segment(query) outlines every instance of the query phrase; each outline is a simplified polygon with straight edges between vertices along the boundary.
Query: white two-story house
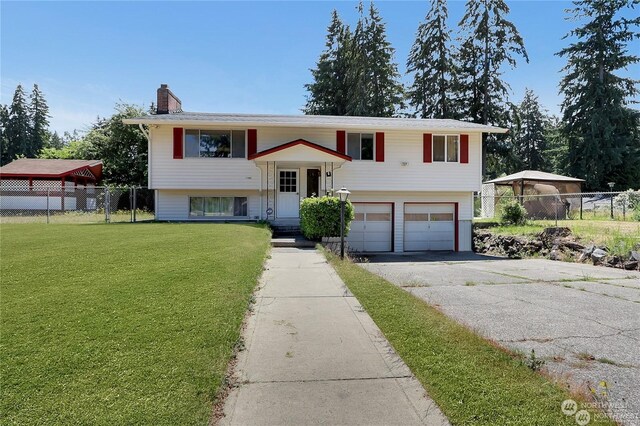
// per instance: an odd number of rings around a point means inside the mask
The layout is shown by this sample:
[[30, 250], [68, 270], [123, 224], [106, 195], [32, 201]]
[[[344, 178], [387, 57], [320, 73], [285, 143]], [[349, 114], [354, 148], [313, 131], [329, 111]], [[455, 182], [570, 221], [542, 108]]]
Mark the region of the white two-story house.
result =
[[264, 220], [277, 224], [298, 224], [300, 202], [304, 197], [321, 196], [345, 186], [350, 191], [356, 214], [348, 238], [350, 248], [366, 252], [444, 250], [471, 251], [471, 224], [473, 216], [473, 192], [481, 189], [481, 144], [483, 132], [504, 133], [506, 129], [453, 120], [330, 116], [199, 113], [182, 112], [180, 100], [163, 84], [158, 90], [157, 114], [125, 120], [127, 124], [145, 125], [149, 143], [149, 187], [155, 190], [155, 212], [157, 220], [185, 221], [210, 220]]

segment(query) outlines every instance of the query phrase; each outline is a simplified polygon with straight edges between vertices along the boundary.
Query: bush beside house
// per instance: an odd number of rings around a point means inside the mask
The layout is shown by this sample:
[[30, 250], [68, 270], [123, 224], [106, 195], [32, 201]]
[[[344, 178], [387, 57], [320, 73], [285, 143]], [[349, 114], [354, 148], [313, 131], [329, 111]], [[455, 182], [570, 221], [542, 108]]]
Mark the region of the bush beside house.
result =
[[[303, 200], [300, 207], [300, 222], [301, 230], [304, 236], [309, 239], [317, 240], [323, 237], [336, 237], [340, 236], [340, 201], [338, 197], [322, 196], [324, 197], [310, 197]], [[348, 234], [350, 224], [354, 217], [354, 208], [350, 201], [347, 201], [345, 205], [345, 235]]]

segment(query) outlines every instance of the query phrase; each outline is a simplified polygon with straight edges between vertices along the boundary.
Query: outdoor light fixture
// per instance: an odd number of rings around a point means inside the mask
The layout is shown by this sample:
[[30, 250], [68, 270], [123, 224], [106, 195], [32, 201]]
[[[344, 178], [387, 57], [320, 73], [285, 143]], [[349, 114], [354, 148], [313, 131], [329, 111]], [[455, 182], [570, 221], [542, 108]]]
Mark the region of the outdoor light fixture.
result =
[[341, 259], [344, 259], [344, 215], [346, 200], [347, 202], [350, 192], [343, 186], [340, 190], [336, 191], [339, 197], [341, 206], [341, 212], [340, 216], [341, 222], [340, 230], [341, 246], [341, 250], [340, 255]]
[[[613, 194], [611, 194], [610, 200], [610, 216], [612, 220], [614, 218], [613, 201]], [[613, 187], [614, 189], [615, 182], [608, 182], [608, 186], [609, 186], [611, 192], [613, 192]]]

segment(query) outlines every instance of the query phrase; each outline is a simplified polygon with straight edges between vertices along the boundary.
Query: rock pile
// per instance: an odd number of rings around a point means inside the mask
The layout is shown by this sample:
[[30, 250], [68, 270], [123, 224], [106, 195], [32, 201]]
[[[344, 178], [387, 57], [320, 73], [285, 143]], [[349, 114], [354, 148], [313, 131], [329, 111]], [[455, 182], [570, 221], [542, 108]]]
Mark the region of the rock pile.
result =
[[584, 245], [573, 236], [569, 228], [557, 227], [559, 228], [546, 228], [540, 234], [530, 237], [503, 235], [494, 234], [485, 229], [474, 229], [474, 252], [505, 256], [515, 259], [526, 257], [544, 257], [553, 260], [584, 262], [591, 262], [595, 265], [600, 265], [631, 270], [640, 270], [640, 244], [626, 256], [612, 255], [606, 246]]

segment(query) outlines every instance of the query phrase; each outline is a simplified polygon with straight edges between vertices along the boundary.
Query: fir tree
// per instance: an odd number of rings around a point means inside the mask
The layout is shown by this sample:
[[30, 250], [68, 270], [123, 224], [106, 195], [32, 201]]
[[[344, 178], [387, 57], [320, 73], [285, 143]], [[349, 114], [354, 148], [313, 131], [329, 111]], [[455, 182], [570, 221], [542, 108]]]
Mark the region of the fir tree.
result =
[[21, 155], [25, 155], [29, 152], [30, 140], [30, 119], [25, 97], [25, 93], [21, 85], [17, 85], [12, 102], [9, 108], [9, 115], [5, 132], [7, 142], [5, 151], [3, 149], [3, 165], [11, 161]]
[[8, 141], [7, 130], [9, 119], [9, 113], [8, 109], [6, 105], [0, 105], [0, 165], [4, 165], [10, 161], [7, 150], [8, 150]]
[[450, 35], [446, 22], [448, 16], [446, 0], [432, 0], [430, 9], [422, 23], [418, 27], [416, 39], [411, 49], [407, 62], [407, 71], [413, 74], [413, 83], [407, 93], [409, 103], [414, 109], [416, 114], [422, 118], [454, 118], [451, 102], [451, 89], [453, 81], [453, 62]]
[[37, 84], [34, 84], [30, 97], [29, 113], [30, 117], [30, 142], [24, 155], [29, 158], [36, 157], [42, 148], [45, 147], [48, 137], [49, 116], [48, 112], [49, 110], [45, 99]]
[[562, 129], [563, 125], [560, 119], [555, 116], [550, 117], [545, 130], [545, 138], [547, 142], [546, 149], [543, 154], [547, 161], [547, 171], [557, 174], [564, 175], [568, 174], [568, 158], [569, 148], [567, 139], [563, 136]]
[[587, 21], [583, 25], [571, 31], [566, 37], [573, 36], [576, 40], [557, 54], [568, 59], [564, 70], [565, 74], [560, 84], [560, 90], [565, 96], [562, 107], [564, 125], [562, 131], [569, 144], [569, 170], [571, 174], [585, 179], [587, 188], [593, 190], [606, 189], [609, 181], [616, 182], [619, 187], [637, 186], [640, 173], [640, 159], [638, 141], [638, 112], [628, 108], [629, 100], [638, 94], [637, 86], [638, 81], [618, 75], [617, 72], [639, 61], [638, 56], [628, 53], [627, 45], [638, 37], [638, 33], [632, 29], [640, 24], [640, 16], [630, 19], [620, 16], [620, 11], [633, 6], [638, 0], [575, 0], [570, 19]]
[[[461, 104], [462, 117], [477, 123], [505, 126], [508, 120], [508, 110], [507, 105], [510, 88], [502, 76], [505, 65], [514, 68], [517, 64], [516, 56], [523, 57], [528, 63], [528, 57], [523, 40], [514, 24], [506, 19], [510, 9], [503, 0], [469, 0], [466, 5], [466, 11], [459, 24], [462, 33], [460, 50], [457, 56], [459, 78], [455, 88], [456, 98]], [[501, 158], [508, 154], [510, 148], [504, 137], [492, 135], [484, 137], [483, 149], [484, 171], [494, 176], [500, 173]]]
[[546, 143], [546, 131], [549, 121], [547, 114], [540, 104], [536, 95], [530, 90], [526, 88], [524, 98], [522, 102], [514, 108], [515, 112], [512, 129], [512, 136], [514, 144], [515, 157], [518, 161], [519, 165], [519, 169], [534, 170], [545, 170], [547, 165], [545, 160], [544, 153], [547, 148]]
[[343, 24], [336, 10], [332, 11], [332, 19], [327, 31], [325, 49], [321, 54], [315, 69], [311, 70], [314, 82], [304, 85], [309, 94], [306, 105], [303, 110], [304, 114], [336, 115], [345, 115], [347, 111], [348, 82], [347, 82], [350, 63], [350, 50], [351, 34], [349, 28]]
[[364, 15], [364, 7], [361, 1], [358, 6], [360, 17], [355, 30], [351, 47], [351, 57], [348, 82], [350, 90], [348, 101], [347, 115], [364, 116], [389, 117], [395, 115], [398, 109], [402, 107], [403, 89], [399, 81], [400, 76], [394, 60], [394, 49], [386, 38], [385, 25], [373, 3], [370, 4], [368, 15]]

